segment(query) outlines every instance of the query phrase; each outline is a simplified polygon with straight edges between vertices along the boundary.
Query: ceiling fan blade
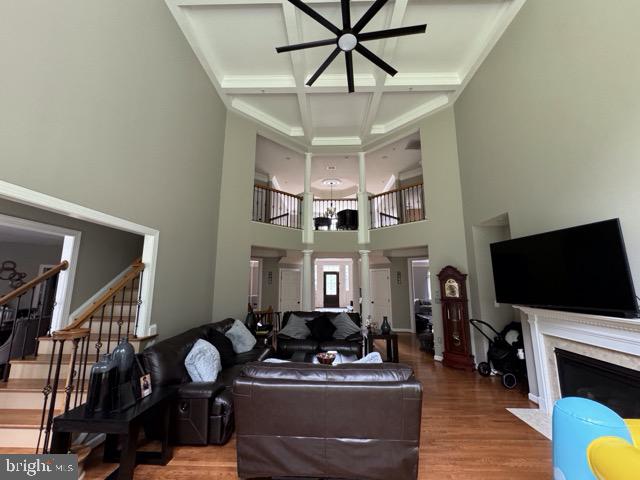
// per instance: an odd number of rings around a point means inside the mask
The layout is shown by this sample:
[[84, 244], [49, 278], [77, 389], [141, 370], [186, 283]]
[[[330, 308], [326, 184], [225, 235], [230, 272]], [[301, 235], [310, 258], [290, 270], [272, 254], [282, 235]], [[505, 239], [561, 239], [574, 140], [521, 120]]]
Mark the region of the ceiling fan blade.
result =
[[309, 79], [306, 83], [307, 86], [312, 86], [317, 79], [332, 62], [341, 51], [337, 46], [334, 50], [317, 70]]
[[315, 41], [297, 44], [284, 46], [280, 47], [276, 47], [276, 52], [281, 53], [298, 50], [317, 47], [329, 45], [336, 45], [336, 39], [334, 38], [328, 39]]
[[372, 52], [360, 44], [357, 44], [355, 48], [359, 53], [376, 65], [387, 73], [391, 76], [395, 76], [398, 72], [392, 67]]
[[332, 32], [337, 35], [340, 35], [341, 30], [323, 17], [319, 14], [313, 9], [304, 3], [300, 0], [287, 0], [292, 4], [319, 23]]
[[341, 0], [342, 17], [343, 25], [343, 29], [347, 30], [351, 28], [350, 5], [350, 0]]
[[352, 51], [345, 52], [346, 67], [346, 71], [348, 86], [348, 92], [352, 94], [355, 90], [354, 85], [354, 81], [353, 62]]
[[358, 42], [373, 40], [395, 37], [409, 35], [420, 34], [425, 33], [427, 25], [417, 25], [413, 26], [396, 28], [378, 31], [362, 33], [357, 35]]
[[359, 33], [371, 20], [387, 2], [389, 0], [376, 0], [373, 4], [364, 14], [358, 21], [352, 29], [354, 33]]

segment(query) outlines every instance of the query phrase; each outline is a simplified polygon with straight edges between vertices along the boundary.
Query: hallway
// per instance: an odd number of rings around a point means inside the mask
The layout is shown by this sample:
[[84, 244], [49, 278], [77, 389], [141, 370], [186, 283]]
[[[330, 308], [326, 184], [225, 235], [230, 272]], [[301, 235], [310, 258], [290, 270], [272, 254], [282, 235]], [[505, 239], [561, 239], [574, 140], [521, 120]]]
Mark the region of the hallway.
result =
[[[482, 378], [476, 374], [447, 369], [419, 350], [417, 341], [412, 334], [400, 334], [400, 361], [412, 365], [424, 388], [419, 479], [432, 480], [545, 480], [551, 478], [551, 445], [548, 440], [505, 410], [510, 407], [535, 407], [521, 391], [506, 391], [497, 379]], [[180, 447], [175, 449], [173, 459], [166, 467], [140, 466], [136, 469], [135, 479], [208, 479], [225, 480], [236, 479], [235, 444], [233, 439], [225, 447]]]

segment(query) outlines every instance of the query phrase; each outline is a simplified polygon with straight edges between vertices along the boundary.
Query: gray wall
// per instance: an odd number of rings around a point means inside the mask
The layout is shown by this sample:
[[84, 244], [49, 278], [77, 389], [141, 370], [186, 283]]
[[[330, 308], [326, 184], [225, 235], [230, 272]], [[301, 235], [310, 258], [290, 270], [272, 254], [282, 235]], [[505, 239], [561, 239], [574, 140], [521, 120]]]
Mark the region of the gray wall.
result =
[[640, 63], [638, 59], [640, 4], [637, 0], [606, 2], [595, 0], [532, 0], [527, 2], [455, 104], [465, 222], [473, 283], [477, 281], [473, 257], [473, 226], [503, 213], [508, 213], [512, 238], [613, 217], [621, 219], [635, 285], [640, 288], [640, 218], [636, 207], [640, 204], [640, 134], [640, 97], [636, 91], [640, 82]]
[[[16, 262], [16, 271], [27, 274], [23, 281], [27, 282], [34, 279], [38, 274], [40, 265], [44, 265], [59, 264], [62, 251], [62, 242], [58, 245], [29, 244], [25, 243], [0, 242], [0, 263], [10, 260]], [[14, 290], [10, 285], [10, 281], [0, 279], [0, 297]]]
[[[392, 308], [393, 327], [396, 329], [404, 329], [411, 330], [412, 326], [410, 307], [410, 285], [408, 263], [407, 257], [393, 257], [388, 260], [390, 260], [390, 277]], [[398, 273], [400, 282], [398, 284]]]
[[[82, 233], [70, 308], [71, 312], [81, 305], [142, 254], [143, 237], [141, 236], [56, 214], [43, 210], [5, 200], [0, 198], [0, 213], [25, 219], [78, 231]], [[55, 263], [59, 263], [60, 253], [58, 259]]]
[[217, 217], [226, 110], [166, 6], [161, 0], [113, 0], [100, 2], [16, 0], [6, 0], [0, 3], [0, 18], [2, 73], [0, 80], [0, 172], [3, 180], [158, 229], [160, 233], [152, 322], [158, 324], [160, 336], [167, 336], [211, 320], [211, 299], [214, 283]]
[[429, 300], [428, 295], [428, 279], [429, 267], [425, 265], [414, 265], [412, 269], [413, 280], [414, 286], [414, 297], [418, 299], [425, 300]]

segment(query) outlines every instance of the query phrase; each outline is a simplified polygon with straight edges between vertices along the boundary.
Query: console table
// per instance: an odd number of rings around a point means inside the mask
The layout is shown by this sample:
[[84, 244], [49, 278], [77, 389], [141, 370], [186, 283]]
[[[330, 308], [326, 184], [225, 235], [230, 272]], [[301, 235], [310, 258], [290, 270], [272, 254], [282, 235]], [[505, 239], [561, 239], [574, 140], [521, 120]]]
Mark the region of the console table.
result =
[[372, 332], [368, 332], [367, 337], [367, 354], [374, 351], [374, 340], [378, 339], [385, 340], [386, 344], [386, 353], [388, 362], [399, 363], [398, 338], [398, 334], [392, 332], [388, 334], [376, 333]]
[[[129, 480], [133, 478], [133, 472], [136, 464], [143, 464], [166, 465], [172, 456], [172, 449], [169, 443], [169, 407], [177, 391], [177, 387], [162, 387], [154, 390], [152, 394], [140, 400], [133, 406], [121, 413], [101, 413], [87, 418], [84, 413], [84, 404], [55, 418], [53, 424], [53, 431], [51, 453], [68, 453], [71, 446], [71, 437], [73, 432], [96, 433], [103, 433], [107, 435], [104, 450], [104, 462], [121, 464], [107, 479]], [[160, 424], [162, 432], [161, 451], [157, 452], [137, 452], [137, 442], [139, 431], [146, 419], [156, 425]], [[123, 447], [118, 451], [119, 439]]]

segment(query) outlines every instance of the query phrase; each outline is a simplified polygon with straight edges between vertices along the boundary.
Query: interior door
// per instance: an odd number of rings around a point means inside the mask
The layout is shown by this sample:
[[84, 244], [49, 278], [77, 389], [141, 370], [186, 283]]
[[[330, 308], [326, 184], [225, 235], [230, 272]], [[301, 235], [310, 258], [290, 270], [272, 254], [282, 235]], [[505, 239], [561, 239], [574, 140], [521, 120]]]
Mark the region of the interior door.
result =
[[280, 312], [293, 311], [298, 311], [301, 307], [301, 271], [297, 269], [280, 269]]
[[324, 272], [324, 290], [323, 288], [324, 306], [326, 308], [338, 308], [340, 305], [339, 294], [340, 290], [339, 281], [339, 272]]
[[371, 309], [372, 321], [376, 323], [379, 327], [382, 323], [384, 315], [386, 316], [390, 324], [393, 325], [392, 321], [391, 310], [390, 272], [390, 269], [375, 269], [370, 271], [370, 281]]

